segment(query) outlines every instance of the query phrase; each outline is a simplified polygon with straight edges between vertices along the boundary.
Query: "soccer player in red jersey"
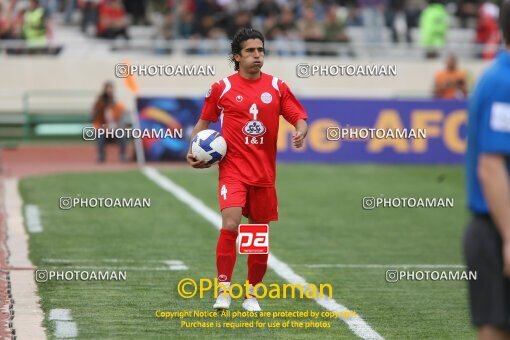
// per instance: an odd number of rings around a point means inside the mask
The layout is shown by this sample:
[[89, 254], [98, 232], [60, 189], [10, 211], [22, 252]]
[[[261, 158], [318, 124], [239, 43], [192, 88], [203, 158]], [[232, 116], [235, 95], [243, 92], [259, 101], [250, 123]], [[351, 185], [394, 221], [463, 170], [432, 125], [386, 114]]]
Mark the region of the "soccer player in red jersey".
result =
[[[293, 137], [293, 145], [298, 148], [302, 147], [307, 133], [307, 113], [292, 93], [286, 83], [276, 77], [260, 72], [264, 62], [264, 37], [260, 32], [250, 28], [243, 28], [236, 33], [231, 44], [231, 59], [235, 65], [236, 73], [213, 84], [207, 93], [201, 116], [192, 133], [191, 140], [200, 131], [207, 129], [211, 122], [221, 121], [223, 135], [227, 144], [227, 154], [219, 164], [219, 176], [218, 195], [222, 218], [222, 225], [216, 249], [216, 257], [218, 281], [229, 287], [236, 259], [236, 241], [238, 234], [237, 230], [243, 215], [247, 217], [250, 223], [265, 224], [278, 219], [277, 199], [275, 187], [277, 140], [280, 114], [296, 128]], [[259, 304], [253, 294], [253, 287], [262, 281], [266, 271], [268, 258], [268, 254], [248, 254], [248, 280], [251, 286], [243, 303], [243, 308], [250, 311], [261, 311]], [[229, 294], [224, 294], [222, 289], [213, 307], [217, 309], [228, 309], [231, 301]], [[195, 168], [206, 168], [210, 166], [206, 162], [195, 159], [190, 151], [187, 156], [188, 163]]]

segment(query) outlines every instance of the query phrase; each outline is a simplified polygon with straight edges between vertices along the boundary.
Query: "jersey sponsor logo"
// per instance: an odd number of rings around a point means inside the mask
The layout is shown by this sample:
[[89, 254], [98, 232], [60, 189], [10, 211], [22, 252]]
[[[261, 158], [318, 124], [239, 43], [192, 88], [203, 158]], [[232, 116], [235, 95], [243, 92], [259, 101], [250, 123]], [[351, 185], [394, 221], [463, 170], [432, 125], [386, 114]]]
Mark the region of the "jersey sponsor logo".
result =
[[270, 93], [266, 92], [262, 93], [260, 98], [263, 103], [267, 104], [271, 103], [272, 99], [272, 95]]
[[211, 97], [210, 96], [212, 92], [212, 88], [209, 88], [209, 89], [206, 94], [205, 98]]
[[243, 97], [241, 95], [237, 95], [239, 96], [236, 96], [236, 101], [238, 102], [242, 102], [243, 101]]
[[255, 120], [251, 120], [244, 126], [243, 131], [246, 135], [254, 137], [263, 135], [266, 131], [266, 129], [262, 122], [260, 121]]
[[506, 132], [510, 133], [510, 103], [495, 102], [492, 106], [491, 111], [490, 122], [490, 126], [492, 130], [500, 132]]

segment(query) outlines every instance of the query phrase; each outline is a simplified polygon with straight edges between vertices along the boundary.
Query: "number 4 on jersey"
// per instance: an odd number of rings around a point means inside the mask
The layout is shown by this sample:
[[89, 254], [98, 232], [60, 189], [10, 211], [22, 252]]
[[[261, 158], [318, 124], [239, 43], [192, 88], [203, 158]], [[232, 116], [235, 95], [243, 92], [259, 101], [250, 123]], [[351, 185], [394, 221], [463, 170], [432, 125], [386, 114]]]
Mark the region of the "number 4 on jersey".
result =
[[226, 186], [224, 184], [221, 188], [220, 193], [221, 196], [223, 196], [223, 199], [226, 200], [227, 190]]
[[253, 115], [253, 120], [257, 120], [257, 116], [259, 112], [256, 104], [254, 103], [250, 106], [249, 113]]

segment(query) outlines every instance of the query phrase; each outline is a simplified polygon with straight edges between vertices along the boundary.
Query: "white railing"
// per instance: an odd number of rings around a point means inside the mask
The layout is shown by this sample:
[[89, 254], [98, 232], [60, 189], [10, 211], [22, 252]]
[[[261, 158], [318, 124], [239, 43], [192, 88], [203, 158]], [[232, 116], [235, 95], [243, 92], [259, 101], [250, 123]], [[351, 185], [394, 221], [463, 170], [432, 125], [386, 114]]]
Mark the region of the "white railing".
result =
[[[39, 50], [45, 47], [55, 50], [62, 47], [62, 55], [71, 54], [74, 58], [78, 55], [85, 57], [91, 53], [113, 55], [123, 53], [150, 54], [195, 55], [227, 55], [230, 51], [230, 41], [225, 39], [217, 40], [204, 40], [182, 39], [175, 40], [151, 39], [138, 39], [134, 38], [129, 41], [119, 39], [114, 41], [107, 41], [99, 39], [89, 38], [78, 40], [56, 41], [43, 46], [33, 46], [22, 40], [0, 40], [0, 54], [13, 54], [26, 51], [28, 55], [33, 50]], [[310, 42], [286, 40], [267, 41], [265, 45], [267, 54], [286, 57], [317, 56], [325, 56], [345, 58], [366, 58], [412, 60], [422, 59], [425, 54], [426, 50], [417, 43], [409, 44], [404, 43], [396, 44], [389, 42], [368, 43], [361, 41], [353, 41], [349, 43]], [[451, 52], [465, 58], [474, 58], [484, 50], [484, 46], [467, 41], [449, 41], [438, 52], [442, 55]]]

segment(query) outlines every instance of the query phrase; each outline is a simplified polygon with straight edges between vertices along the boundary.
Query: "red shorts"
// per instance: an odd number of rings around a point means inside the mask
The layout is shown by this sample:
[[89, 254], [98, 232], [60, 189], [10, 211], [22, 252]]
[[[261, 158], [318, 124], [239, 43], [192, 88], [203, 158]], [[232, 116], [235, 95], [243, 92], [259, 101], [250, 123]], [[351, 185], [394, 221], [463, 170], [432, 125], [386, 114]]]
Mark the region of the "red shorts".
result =
[[242, 214], [257, 223], [266, 223], [278, 220], [278, 205], [275, 187], [262, 187], [252, 186], [235, 179], [229, 178], [224, 178], [219, 180], [218, 191], [218, 196], [220, 204], [220, 210], [231, 207], [243, 207]]

